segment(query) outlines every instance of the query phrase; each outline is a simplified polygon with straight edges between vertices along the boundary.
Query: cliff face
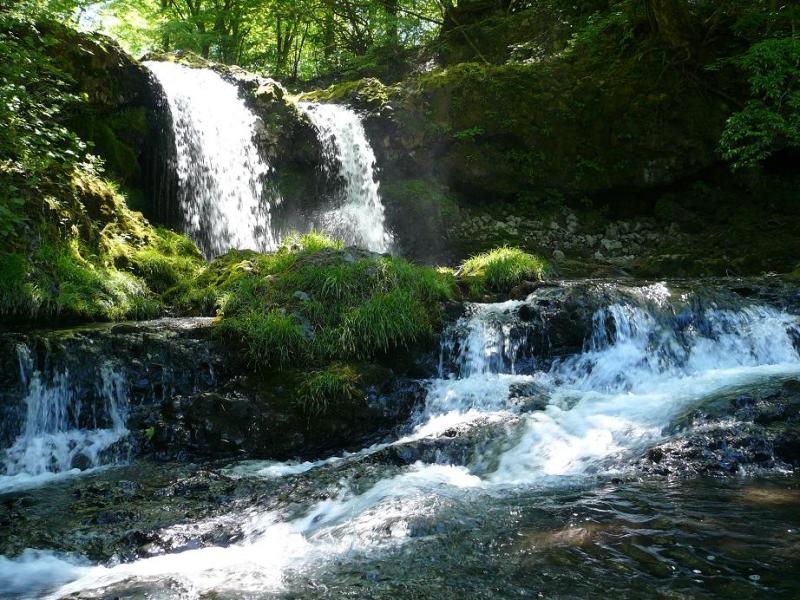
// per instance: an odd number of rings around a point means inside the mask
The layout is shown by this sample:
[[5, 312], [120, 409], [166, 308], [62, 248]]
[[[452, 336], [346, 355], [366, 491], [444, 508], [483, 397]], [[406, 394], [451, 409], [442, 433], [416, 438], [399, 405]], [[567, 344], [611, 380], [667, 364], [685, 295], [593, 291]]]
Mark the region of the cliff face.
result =
[[406, 251], [424, 260], [456, 259], [502, 242], [577, 261], [577, 271], [565, 264], [565, 272], [579, 274], [697, 275], [792, 270], [800, 250], [796, 185], [796, 151], [782, 150], [756, 170], [732, 172], [719, 148], [728, 122], [748, 101], [751, 89], [745, 74], [731, 62], [767, 33], [743, 25], [756, 4], [690, 7], [686, 31], [678, 37], [670, 17], [659, 8], [651, 20], [641, 3], [579, 2], [567, 9], [546, 1], [513, 10], [506, 2], [465, 1], [449, 12], [437, 46], [438, 59], [417, 67], [416, 73], [390, 86], [373, 79], [341, 83], [307, 95], [325, 101], [346, 102], [362, 110], [380, 165], [386, 211]]
[[108, 172], [129, 194], [132, 206], [158, 222], [171, 224], [177, 218], [174, 213], [175, 183], [172, 162], [173, 151], [170, 116], [160, 87], [146, 67], [123, 51], [115, 41], [99, 34], [85, 34], [53, 22], [37, 23], [37, 29], [54, 41], [45, 47], [55, 65], [69, 77], [71, 90], [85, 99], [68, 124], [80, 137], [93, 145], [93, 152], [103, 158]]

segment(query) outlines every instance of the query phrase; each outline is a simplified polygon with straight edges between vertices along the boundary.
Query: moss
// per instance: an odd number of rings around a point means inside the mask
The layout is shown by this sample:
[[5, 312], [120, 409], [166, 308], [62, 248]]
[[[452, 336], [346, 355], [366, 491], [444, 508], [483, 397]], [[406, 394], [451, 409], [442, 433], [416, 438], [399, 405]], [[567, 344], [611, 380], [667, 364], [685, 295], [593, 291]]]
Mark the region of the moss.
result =
[[383, 108], [389, 101], [389, 88], [376, 78], [365, 78], [359, 80], [342, 82], [330, 86], [323, 90], [317, 90], [305, 93], [300, 96], [300, 100], [317, 102], [340, 103], [348, 103], [364, 109], [373, 110]]
[[538, 60], [500, 64], [469, 62], [456, 64], [408, 79], [402, 85], [388, 88], [395, 126], [404, 134], [397, 141], [423, 167], [435, 158], [438, 171], [474, 199], [488, 195], [510, 199], [520, 192], [553, 187], [575, 196], [616, 187], [651, 186], [670, 182], [716, 162], [715, 147], [727, 115], [727, 106], [708, 97], [677, 70], [666, 69], [654, 42], [642, 38], [636, 53], [620, 50], [623, 34], [612, 27], [609, 35], [598, 35], [593, 46], [578, 45]]
[[516, 248], [505, 246], [471, 257], [463, 263], [459, 271], [459, 279], [468, 286], [471, 295], [479, 296], [488, 291], [503, 293], [508, 292], [514, 287], [525, 281], [533, 281], [542, 279], [548, 269], [547, 264], [543, 259]]
[[58, 317], [82, 320], [115, 320], [127, 318], [146, 318], [154, 316], [160, 311], [160, 305], [151, 295], [145, 284], [133, 274], [98, 264], [76, 238], [66, 242], [45, 242], [39, 245], [30, 257], [23, 257], [17, 254], [3, 259], [4, 265], [2, 277], [4, 290], [0, 312], [31, 319], [46, 320]]
[[354, 367], [338, 363], [333, 363], [325, 369], [312, 371], [299, 386], [298, 390], [297, 399], [302, 411], [309, 416], [319, 416], [327, 414], [334, 404], [340, 408], [344, 405], [350, 405], [365, 395], [360, 388], [360, 375]]
[[189, 50], [178, 50], [173, 52], [151, 52], [142, 57], [142, 61], [150, 61], [171, 62], [194, 68], [210, 68], [214, 63]]
[[458, 215], [458, 203], [440, 183], [423, 179], [390, 180], [382, 185], [382, 194], [401, 206], [403, 213], [411, 213], [409, 220], [415, 222], [416, 228], [420, 226], [420, 219], [434, 219], [443, 226], [452, 222]]
[[0, 315], [29, 320], [112, 320], [150, 318], [162, 312], [163, 302], [160, 293], [198, 271], [202, 262], [198, 250], [187, 237], [167, 230], [153, 228], [141, 215], [128, 209], [116, 186], [84, 166], [73, 173], [69, 191], [47, 199], [36, 233], [23, 245], [24, 249], [6, 253], [1, 257], [0, 282]]

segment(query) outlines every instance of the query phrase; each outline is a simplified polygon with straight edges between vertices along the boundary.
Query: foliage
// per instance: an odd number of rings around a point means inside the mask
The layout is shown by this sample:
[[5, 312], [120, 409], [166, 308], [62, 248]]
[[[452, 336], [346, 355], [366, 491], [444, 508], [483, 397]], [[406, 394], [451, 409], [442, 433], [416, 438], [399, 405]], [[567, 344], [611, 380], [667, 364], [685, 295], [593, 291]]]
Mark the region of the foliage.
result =
[[359, 373], [351, 366], [338, 363], [333, 363], [325, 369], [311, 372], [300, 385], [298, 391], [298, 400], [303, 412], [310, 416], [320, 416], [326, 414], [333, 403], [339, 405], [351, 403], [364, 395], [359, 388]]
[[103, 6], [99, 21], [106, 31], [118, 39], [131, 51], [140, 54], [150, 50], [191, 50], [208, 59], [266, 70], [276, 76], [293, 79], [314, 77], [327, 72], [367, 72], [369, 61], [384, 64], [396, 59], [399, 51], [431, 39], [436, 34], [436, 25], [441, 22], [443, 5], [434, 0], [399, 0], [377, 1], [349, 0], [121, 0], [112, 0]]
[[769, 156], [777, 149], [788, 147], [800, 148], [800, 38], [765, 39], [752, 45], [746, 53], [729, 61], [748, 74], [752, 99], [748, 101], [744, 108], [730, 117], [721, 138], [720, 145], [723, 155], [735, 168], [752, 167]]
[[[141, 215], [130, 210], [116, 186], [106, 178], [102, 161], [87, 153], [87, 145], [71, 128], [90, 113], [86, 97], [73, 90], [74, 82], [51, 56], [53, 48], [63, 42], [48, 22], [35, 21], [43, 15], [69, 15], [82, 6], [80, 2], [28, 2], [20, 4], [16, 11], [0, 10], [0, 120], [3, 124], [0, 153], [0, 316], [37, 320], [62, 319], [83, 320], [109, 320], [152, 317], [163, 309], [159, 294], [198, 271], [201, 260], [193, 243], [183, 235], [153, 228]], [[130, 111], [119, 116], [126, 123], [116, 124], [120, 128], [140, 127], [143, 116]]]
[[463, 263], [459, 271], [459, 278], [467, 284], [472, 294], [477, 296], [487, 291], [498, 292], [507, 292], [524, 281], [533, 281], [542, 279], [547, 269], [547, 265], [545, 261], [535, 255], [529, 254], [517, 248], [505, 246], [471, 257]]
[[70, 114], [82, 100], [69, 89], [70, 78], [55, 66], [45, 49], [58, 42], [52, 35], [42, 34], [25, 18], [0, 10], [0, 91], [0, 121], [3, 125], [0, 147], [0, 248], [10, 246], [16, 239], [24, 239], [31, 234], [36, 221], [35, 208], [43, 201], [51, 206], [57, 198], [71, 195], [71, 175], [80, 163], [86, 160], [86, 145], [64, 125]]
[[[153, 229], [140, 215], [127, 209], [124, 199], [110, 183], [92, 174], [78, 170], [72, 180], [71, 204], [54, 201], [52, 210], [66, 227], [66, 236], [45, 221], [40, 221], [36, 233], [25, 250], [0, 251], [0, 283], [0, 315], [36, 320], [68, 319], [73, 320], [109, 320], [149, 318], [161, 313], [162, 303], [158, 293], [198, 270], [201, 262], [198, 250], [188, 238], [170, 231]], [[94, 220], [86, 218], [87, 206], [98, 215]], [[22, 244], [16, 241], [15, 246], [21, 248]]]
[[204, 309], [214, 304], [221, 316], [221, 330], [231, 339], [241, 342], [251, 363], [256, 366], [268, 365], [284, 367], [352, 358], [367, 359], [400, 348], [427, 341], [432, 335], [439, 316], [439, 302], [454, 296], [454, 284], [452, 275], [412, 264], [400, 258], [377, 255], [354, 248], [347, 248], [317, 232], [301, 236], [291, 236], [275, 254], [263, 254], [231, 252], [216, 260], [191, 281], [176, 288], [176, 304], [187, 306], [198, 298]]

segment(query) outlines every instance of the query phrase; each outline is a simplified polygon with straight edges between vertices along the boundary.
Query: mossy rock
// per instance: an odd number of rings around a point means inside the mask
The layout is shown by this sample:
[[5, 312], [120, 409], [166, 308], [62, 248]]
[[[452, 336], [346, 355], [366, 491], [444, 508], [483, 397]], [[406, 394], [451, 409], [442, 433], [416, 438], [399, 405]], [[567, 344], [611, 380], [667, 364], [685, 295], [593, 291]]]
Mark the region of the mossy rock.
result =
[[367, 359], [430, 342], [438, 324], [441, 302], [452, 298], [455, 293], [454, 281], [451, 274], [412, 264], [402, 259], [342, 245], [319, 234], [313, 233], [287, 240], [279, 251], [269, 254], [230, 252], [203, 269], [191, 280], [184, 281], [165, 295], [173, 304], [198, 312], [212, 308], [221, 315], [220, 330], [227, 338], [240, 345], [253, 368], [272, 367], [287, 368], [300, 365], [327, 364], [332, 360]]
[[178, 64], [192, 68], [209, 68], [216, 64], [189, 50], [178, 50], [169, 52], [150, 51], [141, 58], [142, 62], [148, 61], [161, 62], [169, 62]]
[[40, 225], [37, 236], [29, 241], [27, 250], [2, 253], [0, 318], [18, 321], [76, 321], [93, 320], [97, 321], [151, 318], [160, 314], [165, 308], [159, 293], [181, 279], [191, 277], [203, 261], [196, 246], [185, 236], [166, 230], [153, 228], [141, 215], [128, 209], [124, 199], [112, 183], [88, 172], [77, 171], [73, 177], [71, 194], [49, 200], [44, 209], [49, 215]]
[[351, 105], [355, 108], [372, 111], [376, 111], [385, 107], [389, 100], [389, 88], [376, 78], [366, 78], [334, 84], [323, 90], [317, 90], [304, 93], [299, 98], [303, 101], [337, 103], [345, 103]]

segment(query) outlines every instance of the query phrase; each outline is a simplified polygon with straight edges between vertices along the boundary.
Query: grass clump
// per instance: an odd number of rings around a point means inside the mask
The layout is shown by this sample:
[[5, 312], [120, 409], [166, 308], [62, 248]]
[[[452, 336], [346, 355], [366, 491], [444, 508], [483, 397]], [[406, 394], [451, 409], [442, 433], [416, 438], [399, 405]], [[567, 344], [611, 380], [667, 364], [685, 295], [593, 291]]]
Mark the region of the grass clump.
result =
[[375, 254], [354, 248], [343, 248], [341, 244], [316, 232], [302, 236], [292, 236], [276, 253], [250, 256], [244, 261], [232, 252], [211, 264], [193, 285], [196, 294], [202, 295], [200, 280], [208, 281], [210, 271], [216, 274], [210, 284], [217, 299], [222, 329], [229, 336], [243, 345], [248, 359], [255, 366], [291, 367], [325, 363], [332, 360], [366, 359], [428, 340], [433, 334], [440, 312], [439, 303], [454, 296], [455, 288], [452, 274], [414, 265], [400, 258]]
[[362, 397], [363, 393], [359, 386], [360, 376], [352, 366], [334, 363], [325, 369], [314, 371], [300, 384], [297, 394], [297, 400], [303, 412], [310, 416], [320, 416], [326, 414], [333, 402], [340, 406], [352, 403]]
[[504, 246], [473, 256], [464, 262], [459, 271], [459, 278], [466, 283], [472, 295], [480, 295], [486, 292], [506, 293], [524, 281], [541, 280], [547, 271], [547, 263], [539, 257], [525, 252], [517, 248]]
[[202, 258], [195, 244], [187, 237], [163, 228], [156, 228], [150, 238], [148, 244], [133, 251], [130, 257], [130, 265], [133, 273], [144, 279], [153, 292], [162, 293], [195, 275], [202, 265]]
[[0, 314], [32, 320], [50, 320], [61, 317], [71, 320], [112, 320], [149, 318], [158, 315], [161, 307], [144, 282], [131, 273], [102, 265], [76, 238], [65, 242], [43, 241], [30, 256], [15, 253], [4, 256], [0, 277], [2, 288], [0, 295]]

